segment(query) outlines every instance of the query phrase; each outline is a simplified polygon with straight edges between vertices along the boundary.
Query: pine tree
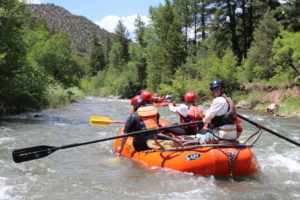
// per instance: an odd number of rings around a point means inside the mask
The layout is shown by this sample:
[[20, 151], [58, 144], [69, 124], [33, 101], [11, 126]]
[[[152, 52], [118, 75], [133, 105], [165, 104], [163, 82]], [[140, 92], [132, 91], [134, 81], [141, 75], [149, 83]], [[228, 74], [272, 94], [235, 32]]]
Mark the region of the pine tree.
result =
[[98, 37], [94, 34], [93, 37], [92, 42], [92, 46], [90, 54], [90, 71], [92, 76], [94, 76], [98, 73], [97, 72], [106, 68], [106, 61], [103, 50], [102, 45], [101, 45]]
[[128, 40], [129, 34], [126, 28], [121, 20], [119, 20], [117, 25], [115, 29], [114, 41], [112, 42], [117, 43], [115, 42], [120, 43], [121, 47], [120, 52], [121, 50], [121, 55], [120, 59], [123, 59], [123, 62], [126, 63], [129, 61], [129, 38]]
[[274, 65], [268, 60], [273, 56], [272, 49], [273, 44], [274, 40], [278, 37], [281, 28], [280, 24], [274, 17], [273, 12], [268, 11], [264, 16], [260, 23], [258, 28], [254, 33], [254, 40], [250, 49], [249, 50], [248, 59], [249, 65], [248, 64], [249, 77], [250, 81], [255, 77], [259, 79], [267, 79], [271, 78], [274, 74]]
[[136, 27], [135, 31], [133, 32], [135, 32], [136, 40], [140, 46], [141, 45], [142, 47], [146, 47], [146, 44], [144, 39], [145, 25], [145, 21], [144, 23], [139, 15], [138, 15], [136, 19], [135, 20], [134, 26]]

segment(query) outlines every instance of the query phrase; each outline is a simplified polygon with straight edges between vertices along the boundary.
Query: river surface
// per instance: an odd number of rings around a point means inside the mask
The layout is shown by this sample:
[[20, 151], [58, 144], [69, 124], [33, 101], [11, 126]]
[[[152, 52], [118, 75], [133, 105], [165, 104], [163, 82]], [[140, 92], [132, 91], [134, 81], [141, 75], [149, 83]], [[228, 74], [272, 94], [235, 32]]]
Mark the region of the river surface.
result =
[[[120, 199], [124, 200], [141, 199], [180, 200], [203, 199], [207, 200], [240, 199], [264, 199], [300, 200], [300, 148], [295, 145], [264, 131], [252, 150], [259, 161], [262, 169], [256, 174], [251, 176], [234, 178], [207, 176], [206, 177], [164, 169], [152, 171], [142, 168], [128, 158], [117, 158], [113, 149], [113, 140], [66, 149], [59, 150], [48, 156], [43, 158], [18, 164], [13, 162], [11, 154], [13, 150], [17, 149], [42, 145], [58, 146], [100, 139], [107, 137], [115, 136], [120, 124], [113, 124], [103, 127], [90, 126], [88, 122], [90, 115], [106, 116], [115, 121], [126, 121], [130, 111], [130, 100], [119, 100], [91, 97], [87, 97], [86, 99], [62, 108], [48, 109], [42, 111], [17, 115], [3, 116], [0, 120], [0, 200], [96, 200]], [[294, 140], [300, 143], [300, 119], [288, 119], [240, 111], [239, 112], [254, 121]], [[167, 107], [160, 107], [159, 110], [162, 117], [176, 123], [179, 119], [175, 114], [169, 111]], [[257, 129], [250, 124], [242, 122], [244, 128], [243, 137], [251, 134]]]

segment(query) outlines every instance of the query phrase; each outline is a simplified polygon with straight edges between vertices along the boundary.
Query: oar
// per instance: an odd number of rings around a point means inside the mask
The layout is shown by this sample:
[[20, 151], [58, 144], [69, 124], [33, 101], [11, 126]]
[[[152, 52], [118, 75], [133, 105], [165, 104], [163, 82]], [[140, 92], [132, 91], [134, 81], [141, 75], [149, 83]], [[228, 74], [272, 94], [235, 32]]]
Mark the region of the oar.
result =
[[14, 162], [19, 163], [32, 160], [37, 159], [44, 157], [45, 157], [60, 149], [65, 149], [74, 147], [79, 146], [96, 143], [125, 137], [138, 135], [142, 134], [159, 132], [166, 129], [175, 128], [177, 127], [190, 125], [202, 123], [202, 121], [197, 121], [193, 122], [185, 123], [173, 125], [161, 127], [153, 129], [138, 131], [133, 132], [126, 134], [95, 140], [81, 143], [77, 143], [61, 146], [60, 147], [41, 145], [43, 146], [38, 146], [15, 150], [12, 153], [13, 158]]
[[105, 116], [90, 116], [90, 120], [89, 121], [90, 125], [102, 126], [106, 126], [112, 123], [125, 124], [125, 122], [116, 121], [112, 121], [112, 120]]
[[297, 142], [289, 138], [274, 131], [257, 123], [239, 114], [237, 114], [237, 116], [246, 121], [266, 131], [278, 137], [283, 139], [300, 147], [300, 143]]

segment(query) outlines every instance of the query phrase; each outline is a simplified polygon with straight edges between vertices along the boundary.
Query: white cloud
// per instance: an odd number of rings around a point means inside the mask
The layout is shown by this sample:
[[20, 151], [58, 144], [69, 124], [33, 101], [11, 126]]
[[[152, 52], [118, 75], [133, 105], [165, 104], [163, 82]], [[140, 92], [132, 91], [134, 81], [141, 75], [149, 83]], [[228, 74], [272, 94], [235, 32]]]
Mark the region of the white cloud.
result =
[[[113, 33], [119, 20], [121, 20], [124, 25], [129, 33], [130, 34], [130, 38], [133, 39], [135, 37], [134, 32], [135, 28], [134, 23], [138, 15], [133, 15], [125, 17], [122, 17], [110, 15], [108, 16], [107, 16], [98, 22], [94, 22], [98, 25], [108, 31]], [[149, 24], [149, 17], [145, 16], [140, 16], [142, 20], [146, 25]]]
[[19, 0], [22, 2], [28, 4], [41, 4], [42, 3], [41, 0]]

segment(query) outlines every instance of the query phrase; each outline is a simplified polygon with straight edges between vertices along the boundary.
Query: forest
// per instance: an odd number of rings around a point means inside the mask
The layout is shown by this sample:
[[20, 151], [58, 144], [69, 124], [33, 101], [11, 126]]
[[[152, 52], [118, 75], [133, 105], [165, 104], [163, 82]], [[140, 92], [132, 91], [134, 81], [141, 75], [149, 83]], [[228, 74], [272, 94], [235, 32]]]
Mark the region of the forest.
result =
[[[135, 40], [130, 40], [128, 31], [121, 20], [116, 27], [113, 37], [104, 45], [94, 33], [88, 54], [84, 56], [77, 53], [68, 34], [63, 31], [53, 33], [43, 18], [36, 18], [27, 5], [17, 0], [0, 0], [0, 112], [21, 112], [26, 110], [61, 106], [80, 99], [87, 95], [117, 96], [121, 98], [130, 98], [145, 90], [167, 94], [171, 94], [179, 102], [186, 91], [194, 91], [202, 101], [210, 97], [208, 86], [211, 79], [220, 78], [226, 82], [227, 92], [239, 99], [244, 98], [247, 92], [241, 89], [243, 85], [250, 84], [275, 85], [300, 83], [300, 0], [283, 1], [269, 0], [228, 0], [224, 1], [204, 0], [167, 0], [157, 7], [149, 7], [149, 14], [151, 22], [148, 26], [138, 16], [135, 21]], [[300, 105], [299, 98], [290, 95], [288, 101]]]

